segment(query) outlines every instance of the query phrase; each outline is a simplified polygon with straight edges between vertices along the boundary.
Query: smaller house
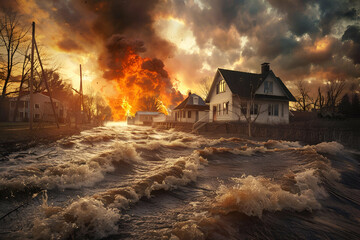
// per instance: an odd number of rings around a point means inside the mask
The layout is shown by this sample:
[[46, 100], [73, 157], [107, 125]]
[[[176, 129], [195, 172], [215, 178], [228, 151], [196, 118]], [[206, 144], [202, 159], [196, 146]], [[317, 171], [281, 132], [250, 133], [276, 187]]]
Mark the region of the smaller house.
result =
[[164, 115], [163, 113], [146, 111], [140, 111], [136, 112], [134, 117], [128, 117], [127, 122], [128, 124], [143, 125], [152, 125], [153, 121]]
[[208, 122], [208, 115], [209, 107], [199, 95], [189, 93], [188, 97], [176, 107], [174, 109], [172, 112], [172, 117], [175, 122], [181, 122], [194, 123], [200, 121]]
[[[33, 93], [33, 104], [34, 102], [33, 111], [33, 117], [34, 121], [38, 121], [54, 122], [55, 118], [51, 104], [50, 97], [42, 93]], [[20, 97], [18, 105], [17, 114], [15, 120], [16, 122], [23, 121], [29, 121], [30, 107], [30, 94], [27, 94]], [[59, 122], [64, 122], [65, 117], [65, 107], [62, 102], [56, 99], [52, 98], [55, 109]], [[16, 106], [17, 98], [10, 98], [9, 101], [9, 111], [8, 120], [13, 121], [14, 114]]]

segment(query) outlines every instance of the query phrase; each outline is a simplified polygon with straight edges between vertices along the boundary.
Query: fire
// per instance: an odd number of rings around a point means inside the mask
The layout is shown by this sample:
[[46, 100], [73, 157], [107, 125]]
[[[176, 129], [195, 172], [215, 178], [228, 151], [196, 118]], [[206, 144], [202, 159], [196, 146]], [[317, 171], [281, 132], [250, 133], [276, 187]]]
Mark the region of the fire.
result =
[[[129, 46], [123, 47], [124, 44], [118, 41], [124, 41], [121, 37], [108, 51], [109, 59], [104, 67], [107, 69], [104, 74], [105, 77], [115, 82], [116, 92], [116, 96], [106, 96], [109, 106], [111, 107], [114, 120], [124, 120], [127, 116], [131, 116], [135, 115], [136, 111], [158, 111], [168, 115], [168, 106], [178, 104], [183, 98], [182, 94], [175, 88], [170, 80], [168, 73], [164, 69], [164, 65], [162, 61], [158, 59], [144, 58], [137, 54], [133, 47]], [[118, 53], [114, 52], [113, 48], [118, 47]]]
[[122, 108], [125, 112], [125, 117], [131, 116], [135, 116], [134, 115], [131, 111], [132, 107], [124, 97], [122, 103], [121, 108], [122, 106]]
[[168, 115], [168, 110], [167, 108], [161, 100], [158, 100], [158, 111], [165, 114], [166, 115]]

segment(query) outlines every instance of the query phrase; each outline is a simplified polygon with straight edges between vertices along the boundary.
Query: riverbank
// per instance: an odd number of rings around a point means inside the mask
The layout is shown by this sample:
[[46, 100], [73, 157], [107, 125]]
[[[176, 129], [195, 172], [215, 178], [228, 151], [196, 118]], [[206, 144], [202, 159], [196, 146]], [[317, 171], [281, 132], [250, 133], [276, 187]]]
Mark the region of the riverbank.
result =
[[[269, 139], [277, 140], [298, 141], [307, 144], [317, 144], [323, 142], [330, 142], [335, 141], [351, 148], [360, 149], [360, 121], [353, 119], [355, 120], [335, 121], [320, 120], [312, 121], [291, 123], [284, 125], [275, 125], [253, 124], [252, 127], [252, 137], [249, 139], [265, 141]], [[214, 137], [230, 137], [235, 136], [248, 138], [248, 126], [246, 123], [236, 122], [224, 122], [222, 123], [208, 123], [198, 129], [197, 133], [209, 137], [209, 136]]]
[[97, 126], [92, 124], [83, 124], [75, 126], [71, 126], [63, 124], [59, 128], [54, 124], [40, 125], [42, 126], [36, 125], [34, 127], [31, 131], [26, 123], [0, 123], [0, 161], [5, 160], [7, 156], [13, 152], [25, 150], [29, 148], [34, 147], [40, 144], [44, 144], [54, 142], [62, 138], [77, 134], [84, 130], [90, 129]]
[[263, 124], [252, 124], [252, 137], [248, 137], [248, 124], [243, 122], [206, 122], [199, 124], [194, 130], [193, 123], [172, 122], [154, 123], [152, 127], [160, 129], [173, 129], [177, 131], [190, 132], [202, 135], [209, 138], [232, 137], [240, 137], [258, 141], [266, 141], [270, 139], [292, 141], [298, 141], [307, 144], [317, 144], [323, 142], [337, 141], [345, 146], [353, 148], [360, 149], [360, 123], [359, 119], [334, 120], [320, 119], [292, 122], [289, 124], [267, 125]]

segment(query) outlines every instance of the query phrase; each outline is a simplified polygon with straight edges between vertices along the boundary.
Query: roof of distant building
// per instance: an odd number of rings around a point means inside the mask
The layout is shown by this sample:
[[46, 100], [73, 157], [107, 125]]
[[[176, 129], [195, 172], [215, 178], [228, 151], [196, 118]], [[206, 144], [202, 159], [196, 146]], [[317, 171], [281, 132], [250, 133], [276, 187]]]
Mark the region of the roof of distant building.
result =
[[[206, 104], [202, 98], [196, 94], [193, 94], [189, 93], [188, 97], [177, 106], [173, 109], [176, 110], [185, 109], [202, 110], [209, 110], [209, 106], [207, 105]], [[198, 104], [195, 104], [194, 98], [198, 98]]]
[[162, 113], [157, 112], [145, 111], [138, 111], [134, 114], [143, 115], [155, 115], [164, 114]]

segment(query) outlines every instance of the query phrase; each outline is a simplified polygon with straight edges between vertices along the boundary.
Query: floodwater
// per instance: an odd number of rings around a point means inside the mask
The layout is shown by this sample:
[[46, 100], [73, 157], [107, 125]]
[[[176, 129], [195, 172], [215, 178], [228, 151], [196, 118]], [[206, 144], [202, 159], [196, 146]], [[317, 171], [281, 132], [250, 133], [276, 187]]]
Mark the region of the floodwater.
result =
[[322, 143], [308, 146], [295, 142], [269, 140], [265, 142], [252, 141], [240, 138], [228, 138], [212, 139], [186, 133], [113, 123], [106, 126], [84, 131], [80, 134], [60, 140], [54, 143], [14, 153], [0, 163], [0, 239], [211, 239], [360, 239], [360, 180], [359, 151], [345, 148], [337, 142]]

